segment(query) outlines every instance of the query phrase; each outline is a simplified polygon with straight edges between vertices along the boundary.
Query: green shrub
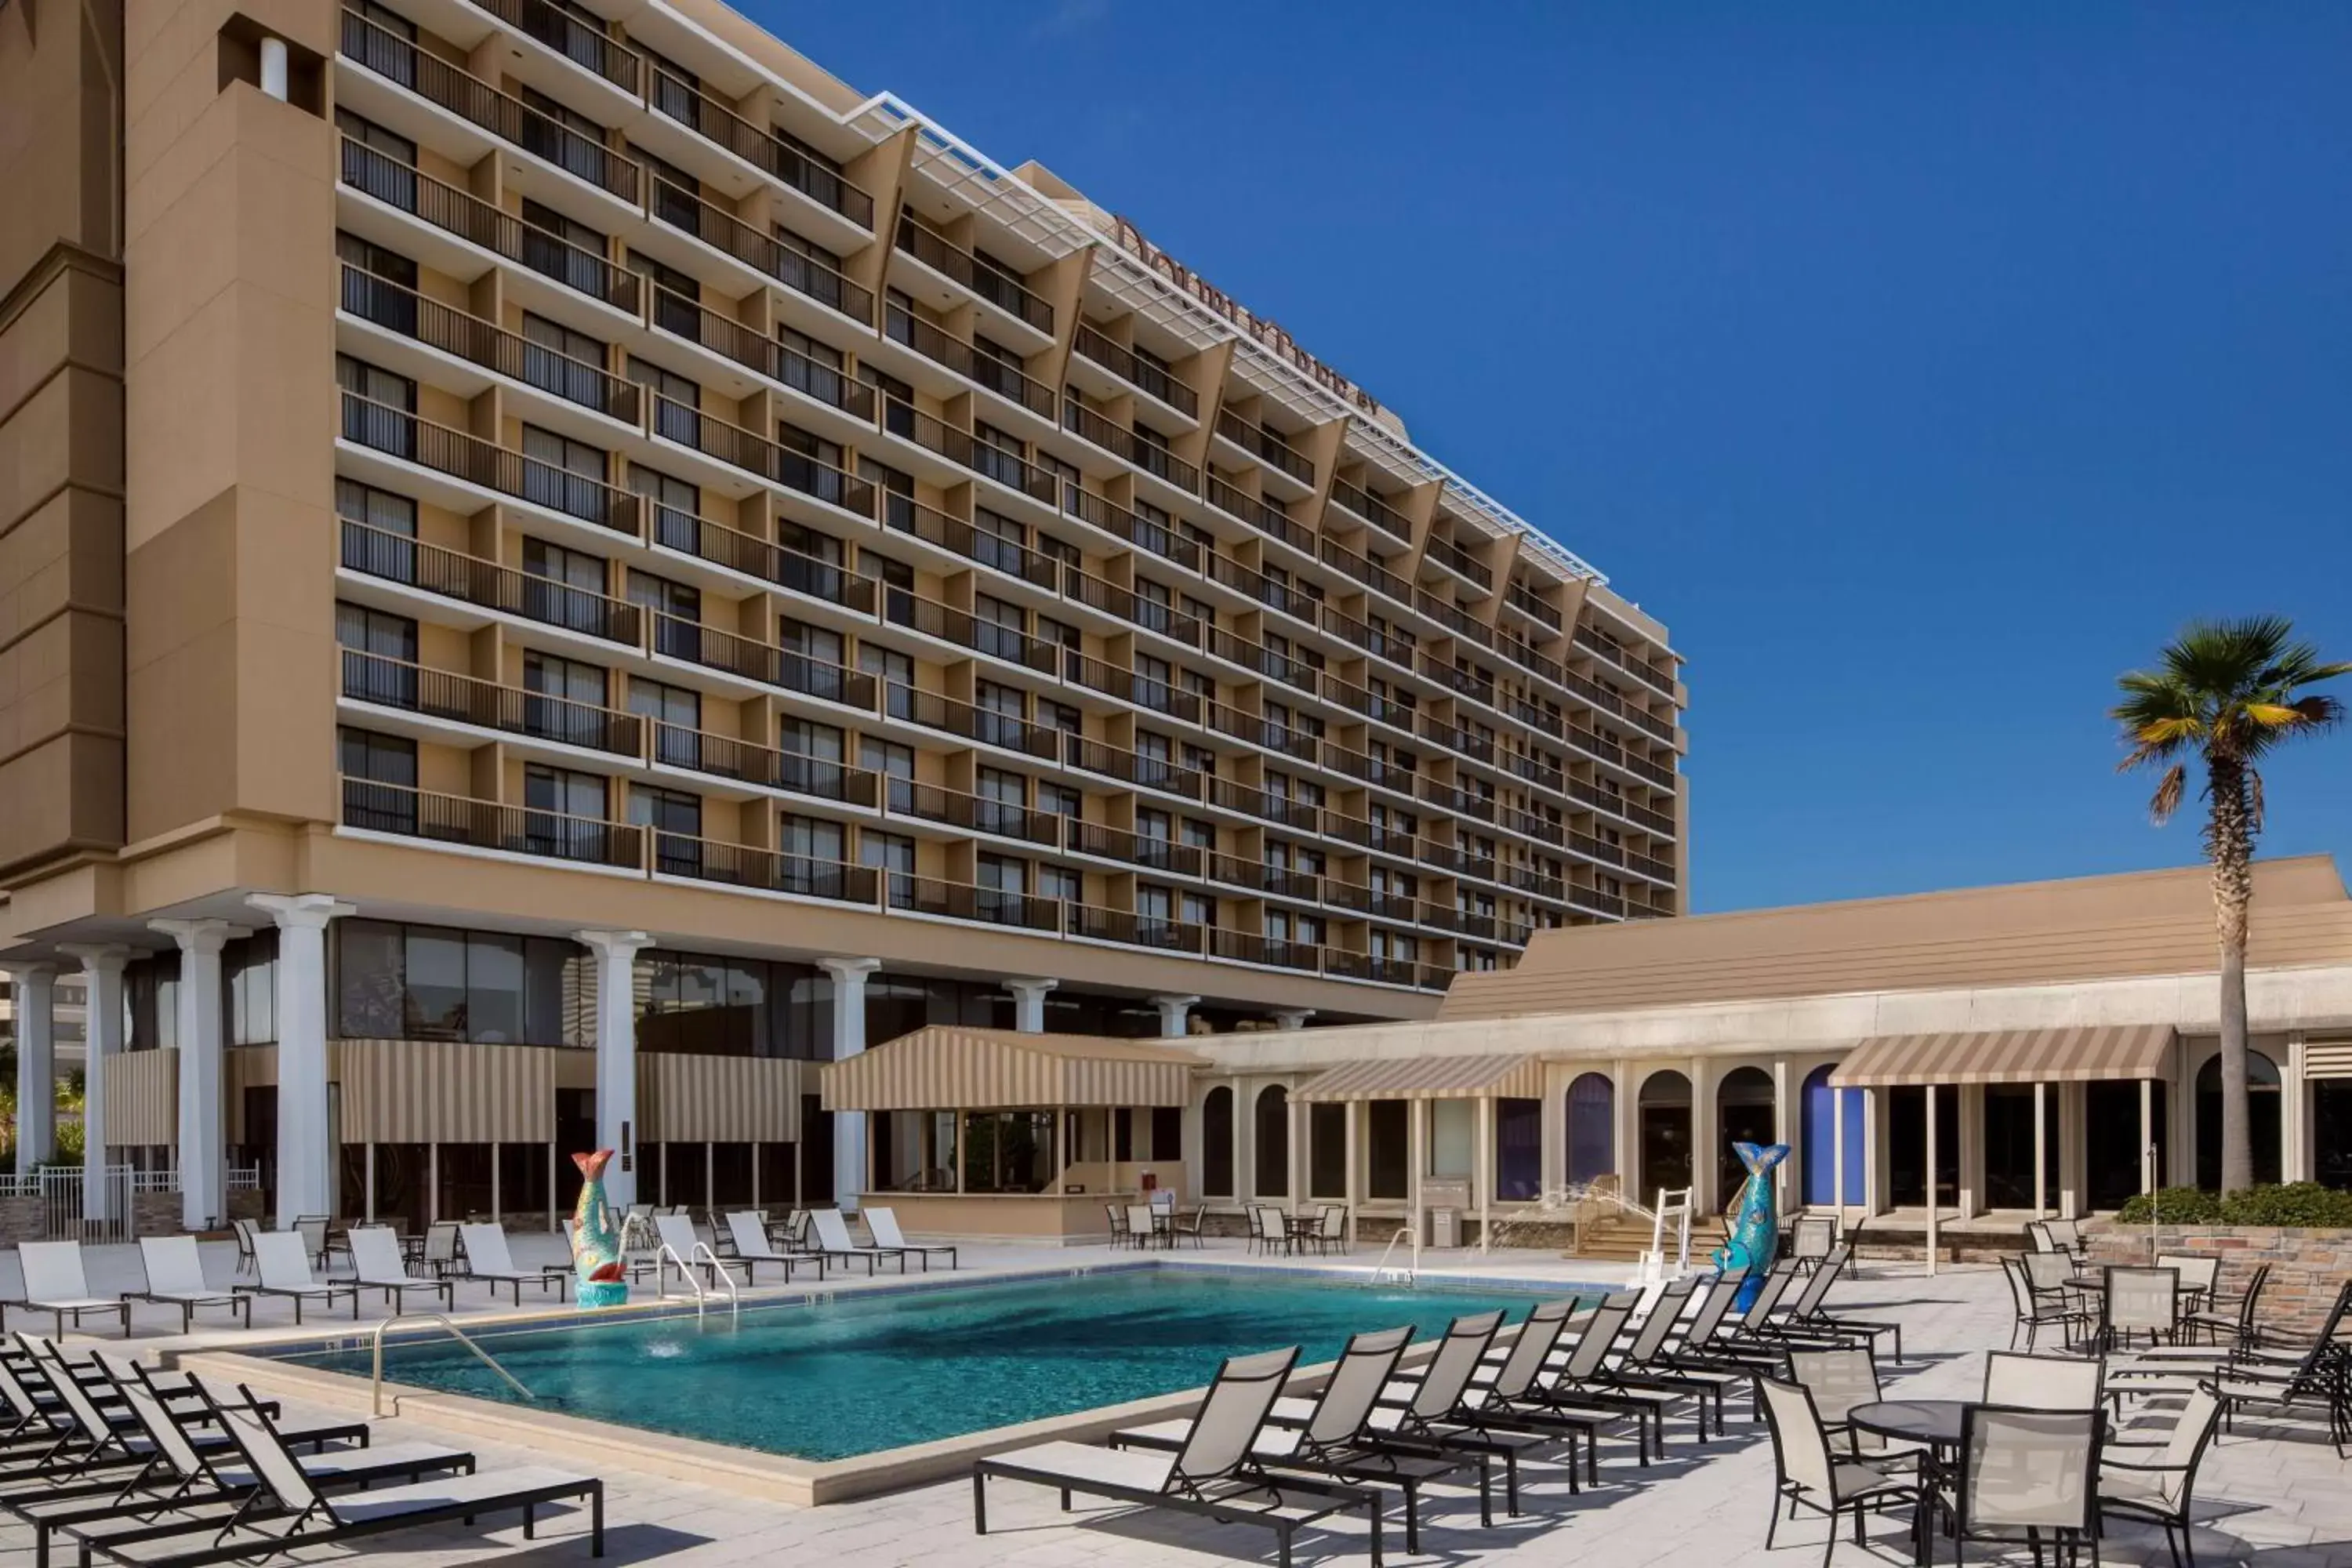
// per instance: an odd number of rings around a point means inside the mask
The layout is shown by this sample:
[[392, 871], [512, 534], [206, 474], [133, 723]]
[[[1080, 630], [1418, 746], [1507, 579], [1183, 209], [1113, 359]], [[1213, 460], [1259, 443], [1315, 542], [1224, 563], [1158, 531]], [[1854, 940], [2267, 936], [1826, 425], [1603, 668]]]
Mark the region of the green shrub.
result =
[[[2153, 1196], [2154, 1218], [2165, 1224], [2325, 1228], [2352, 1228], [2352, 1194], [2308, 1183], [2258, 1185], [2221, 1196], [2192, 1187], [2167, 1187]], [[2151, 1198], [2144, 1194], [2131, 1197], [2117, 1214], [2122, 1225], [2147, 1225], [2151, 1219]]]

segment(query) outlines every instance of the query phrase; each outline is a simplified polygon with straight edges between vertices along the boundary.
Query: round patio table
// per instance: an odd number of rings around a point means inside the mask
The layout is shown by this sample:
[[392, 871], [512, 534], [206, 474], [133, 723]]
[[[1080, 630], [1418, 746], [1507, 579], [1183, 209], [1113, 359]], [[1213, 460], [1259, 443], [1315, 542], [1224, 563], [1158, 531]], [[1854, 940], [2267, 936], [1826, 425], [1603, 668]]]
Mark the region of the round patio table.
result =
[[1963, 1435], [1964, 1415], [1969, 1402], [1958, 1400], [1923, 1399], [1876, 1402], [1857, 1405], [1848, 1412], [1848, 1419], [1854, 1429], [1925, 1446], [1927, 1452], [1913, 1530], [1915, 1563], [1923, 1565], [1931, 1563], [1931, 1512], [1935, 1475], [1945, 1468], [1947, 1457], [1956, 1457]]

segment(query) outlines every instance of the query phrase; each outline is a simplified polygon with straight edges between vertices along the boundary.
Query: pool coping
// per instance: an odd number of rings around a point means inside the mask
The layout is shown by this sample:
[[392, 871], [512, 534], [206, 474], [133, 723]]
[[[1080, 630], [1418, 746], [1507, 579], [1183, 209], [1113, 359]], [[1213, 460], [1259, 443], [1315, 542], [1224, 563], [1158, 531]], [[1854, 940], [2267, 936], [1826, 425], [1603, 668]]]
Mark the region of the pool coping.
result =
[[[814, 1507], [969, 1475], [973, 1459], [1053, 1439], [1095, 1442], [1118, 1429], [1190, 1415], [1203, 1394], [1201, 1387], [827, 1461], [774, 1454], [476, 1396], [417, 1389], [385, 1380], [384, 1395], [394, 1415], [455, 1433], [534, 1448], [596, 1469], [621, 1468], [724, 1489], [768, 1500]], [[273, 1394], [369, 1414], [372, 1403], [369, 1379], [284, 1360], [284, 1351], [366, 1349], [376, 1331], [337, 1332], [304, 1328], [224, 1348], [192, 1348], [166, 1357], [168, 1363], [218, 1384], [243, 1384]], [[787, 1289], [744, 1304], [751, 1310], [823, 1304], [831, 1300], [1161, 1269], [1233, 1275], [1272, 1274], [1371, 1284], [1369, 1276], [1307, 1268], [1142, 1258], [1098, 1264], [1022, 1268], [976, 1276], [958, 1271], [841, 1290]], [[575, 1306], [467, 1319], [461, 1326], [500, 1333], [693, 1315], [694, 1298], [671, 1297], [586, 1311]], [[1414, 1288], [1581, 1297], [1607, 1288], [1593, 1282], [1423, 1275]], [[420, 1321], [412, 1331], [395, 1317], [383, 1331], [388, 1346], [436, 1339], [439, 1330]], [[1294, 1373], [1297, 1392], [1318, 1391], [1334, 1364], [1327, 1362]], [[1407, 1353], [1412, 1363], [1435, 1348], [1430, 1340]]]

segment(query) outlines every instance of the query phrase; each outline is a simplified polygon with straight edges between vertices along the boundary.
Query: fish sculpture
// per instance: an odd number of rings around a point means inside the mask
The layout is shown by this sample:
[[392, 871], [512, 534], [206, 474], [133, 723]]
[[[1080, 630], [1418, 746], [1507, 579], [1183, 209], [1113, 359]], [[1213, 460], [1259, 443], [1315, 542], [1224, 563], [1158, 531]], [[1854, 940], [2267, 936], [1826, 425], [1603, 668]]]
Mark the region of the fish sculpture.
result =
[[584, 1179], [573, 1212], [572, 1236], [577, 1302], [583, 1307], [609, 1307], [625, 1303], [628, 1294], [620, 1234], [607, 1202], [602, 1176], [615, 1151], [607, 1149], [572, 1156]]
[[1748, 1173], [1738, 1197], [1736, 1216], [1728, 1239], [1711, 1255], [1716, 1267], [1727, 1272], [1744, 1268], [1747, 1271], [1735, 1301], [1736, 1308], [1745, 1311], [1759, 1292], [1777, 1256], [1779, 1238], [1776, 1191], [1771, 1173], [1790, 1153], [1789, 1145], [1760, 1145], [1741, 1142], [1733, 1145]]

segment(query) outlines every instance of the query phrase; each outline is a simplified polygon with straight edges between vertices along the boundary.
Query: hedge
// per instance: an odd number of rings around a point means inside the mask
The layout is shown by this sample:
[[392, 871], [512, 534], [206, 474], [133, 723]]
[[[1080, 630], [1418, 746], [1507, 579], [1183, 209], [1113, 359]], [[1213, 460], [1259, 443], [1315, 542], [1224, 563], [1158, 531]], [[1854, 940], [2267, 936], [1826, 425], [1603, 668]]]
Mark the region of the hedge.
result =
[[2118, 1212], [2117, 1224], [2129, 1225], [2167, 1224], [2321, 1228], [2352, 1228], [2352, 1194], [2305, 1182], [2288, 1184], [2263, 1184], [2221, 1195], [2187, 1185], [2162, 1189], [2152, 1197], [2141, 1194], [2129, 1198]]

